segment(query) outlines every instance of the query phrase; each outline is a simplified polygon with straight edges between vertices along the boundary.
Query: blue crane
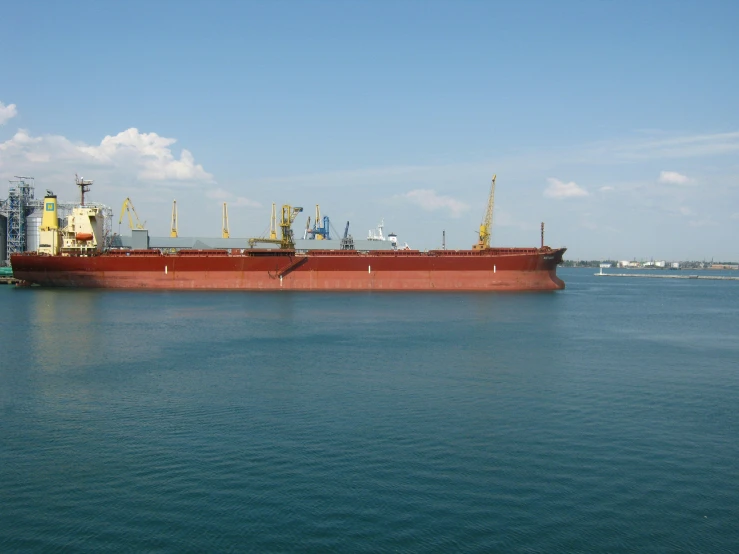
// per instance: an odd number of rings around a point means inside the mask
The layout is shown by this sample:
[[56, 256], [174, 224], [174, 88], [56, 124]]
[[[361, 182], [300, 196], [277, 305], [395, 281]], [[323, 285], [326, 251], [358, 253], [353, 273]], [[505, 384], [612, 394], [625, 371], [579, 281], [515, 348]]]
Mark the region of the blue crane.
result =
[[321, 217], [319, 205], [316, 205], [316, 216], [314, 222], [313, 228], [311, 232], [313, 239], [322, 240], [330, 240], [330, 221], [328, 216]]

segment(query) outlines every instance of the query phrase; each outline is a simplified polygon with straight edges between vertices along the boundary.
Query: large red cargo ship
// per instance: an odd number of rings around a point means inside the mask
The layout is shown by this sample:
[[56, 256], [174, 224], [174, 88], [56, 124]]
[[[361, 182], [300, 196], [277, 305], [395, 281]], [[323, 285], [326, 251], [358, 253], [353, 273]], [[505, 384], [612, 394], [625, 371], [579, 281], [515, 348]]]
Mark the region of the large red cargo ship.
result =
[[287, 250], [246, 249], [242, 251], [212, 250], [187, 250], [174, 253], [162, 253], [157, 250], [114, 251], [88, 256], [69, 256], [26, 253], [12, 256], [14, 276], [26, 283], [57, 287], [87, 287], [147, 289], [326, 290], [381, 290], [385, 291], [432, 290], [446, 291], [541, 290], [562, 290], [566, 284], [555, 274], [565, 249], [537, 248], [493, 248], [482, 250], [440, 250], [424, 252], [409, 250], [367, 252], [345, 251], [312, 251], [302, 254]]
[[[82, 194], [80, 206], [74, 209], [63, 227], [59, 228], [55, 196], [49, 192], [44, 201], [44, 215], [39, 231], [39, 252], [12, 255], [11, 260], [14, 276], [24, 283], [56, 287], [86, 287], [143, 289], [326, 290], [440, 291], [547, 290], [563, 289], [565, 285], [556, 275], [556, 266], [561, 263], [565, 248], [555, 249], [544, 246], [542, 225], [542, 246], [538, 248], [491, 248], [490, 241], [495, 180], [493, 176], [486, 216], [480, 228], [479, 242], [469, 250], [434, 250], [425, 252], [403, 249], [364, 251], [351, 250], [295, 250], [291, 226], [300, 208], [283, 205], [281, 223], [282, 238], [250, 239], [250, 248], [164, 251], [158, 249], [104, 250], [103, 216], [99, 208], [85, 204], [84, 195], [92, 181], [76, 180]], [[258, 242], [280, 244], [280, 249], [252, 248]]]

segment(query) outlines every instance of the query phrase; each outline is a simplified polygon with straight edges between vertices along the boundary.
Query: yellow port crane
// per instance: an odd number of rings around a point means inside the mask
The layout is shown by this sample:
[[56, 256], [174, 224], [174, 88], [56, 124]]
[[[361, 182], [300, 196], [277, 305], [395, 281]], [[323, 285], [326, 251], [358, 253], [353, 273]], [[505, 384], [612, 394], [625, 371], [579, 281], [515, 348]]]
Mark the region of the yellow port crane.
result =
[[228, 218], [227, 203], [225, 202], [223, 203], [222, 224], [222, 238], [230, 238]]
[[[317, 203], [316, 208], [316, 214], [314, 224], [315, 229], [314, 230], [314, 240], [323, 240], [326, 238], [326, 234], [329, 230], [322, 227], [322, 220], [319, 206]], [[321, 230], [326, 231], [321, 233]]]
[[178, 215], [177, 211], [176, 198], [173, 202], [171, 221], [171, 226], [170, 237], [174, 238], [178, 238]]
[[496, 174], [492, 178], [490, 192], [486, 211], [484, 219], [479, 228], [479, 239], [477, 244], [473, 245], [473, 249], [480, 250], [490, 248], [492, 226], [493, 220], [494, 198], [495, 192]]
[[282, 242], [283, 240], [282, 248], [294, 248], [293, 232], [291, 226], [298, 214], [303, 211], [303, 207], [292, 207], [288, 205], [283, 205], [280, 224], [282, 235]]
[[131, 200], [127, 197], [123, 203], [121, 212], [119, 220], [119, 227], [127, 213], [128, 217], [129, 229], [144, 229], [146, 221], [142, 224], [137, 214], [133, 204]]
[[270, 232], [269, 239], [277, 239], [277, 235], [276, 212], [276, 205], [273, 201], [272, 208], [270, 224]]
[[[293, 207], [289, 205], [282, 205], [281, 217], [279, 225], [282, 233], [282, 238], [278, 239], [276, 237], [276, 232], [270, 231], [270, 235], [274, 234], [275, 238], [250, 238], [248, 242], [251, 248], [258, 243], [264, 243], [279, 244], [281, 249], [294, 249], [295, 246], [293, 232], [291, 227], [298, 214], [303, 211], [303, 207]], [[273, 206], [273, 215], [274, 213], [274, 204]]]

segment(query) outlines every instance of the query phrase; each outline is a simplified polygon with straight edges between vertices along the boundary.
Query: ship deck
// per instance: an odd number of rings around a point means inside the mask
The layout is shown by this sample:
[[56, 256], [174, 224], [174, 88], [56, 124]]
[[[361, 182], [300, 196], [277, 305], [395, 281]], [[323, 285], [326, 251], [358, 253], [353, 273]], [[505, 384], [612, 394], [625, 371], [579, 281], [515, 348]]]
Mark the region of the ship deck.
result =
[[164, 256], [187, 257], [212, 257], [233, 256], [256, 257], [294, 256], [317, 257], [362, 257], [375, 258], [398, 257], [491, 257], [532, 255], [558, 252], [563, 249], [553, 249], [545, 247], [543, 249], [535, 248], [493, 248], [482, 250], [430, 250], [426, 251], [412, 250], [385, 250], [367, 251], [345, 250], [320, 250], [316, 249], [305, 252], [286, 249], [218, 249], [196, 250], [180, 250], [169, 252], [156, 249], [137, 250], [133, 249], [115, 249], [107, 251], [100, 255], [111, 256]]

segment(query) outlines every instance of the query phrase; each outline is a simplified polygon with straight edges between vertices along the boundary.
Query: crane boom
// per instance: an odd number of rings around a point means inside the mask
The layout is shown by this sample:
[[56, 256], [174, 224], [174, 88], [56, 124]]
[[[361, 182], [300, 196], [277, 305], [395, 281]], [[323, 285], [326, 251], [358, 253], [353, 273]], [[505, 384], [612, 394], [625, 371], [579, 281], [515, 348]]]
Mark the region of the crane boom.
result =
[[[289, 205], [283, 205], [282, 208], [280, 223], [279, 225], [282, 233], [282, 238], [278, 239], [272, 236], [272, 229], [270, 232], [270, 238], [264, 238], [258, 237], [254, 238], [250, 238], [248, 242], [251, 248], [258, 243], [279, 244], [281, 249], [294, 249], [295, 247], [293, 231], [291, 227], [298, 214], [303, 211], [303, 207], [293, 207]], [[273, 205], [273, 215], [274, 213], [274, 203]]]
[[294, 243], [293, 232], [291, 226], [298, 214], [303, 211], [303, 207], [293, 207], [289, 205], [283, 205], [282, 208], [280, 226], [282, 234], [281, 248], [286, 249], [294, 249]]
[[497, 175], [492, 176], [490, 192], [486, 211], [483, 222], [481, 224], [479, 230], [479, 239], [477, 244], [473, 246], [473, 249], [480, 250], [490, 248], [492, 226], [493, 220], [494, 200], [496, 179]]
[[[129, 229], [145, 229], [145, 222], [142, 224], [136, 212], [133, 204], [131, 200], [127, 197], [123, 203], [119, 220], [119, 226], [122, 222], [126, 213], [128, 216]], [[135, 217], [135, 223], [133, 222]]]
[[177, 209], [176, 200], [173, 200], [172, 212], [170, 237], [174, 238], [178, 237], [178, 219], [177, 214], [178, 216]]

